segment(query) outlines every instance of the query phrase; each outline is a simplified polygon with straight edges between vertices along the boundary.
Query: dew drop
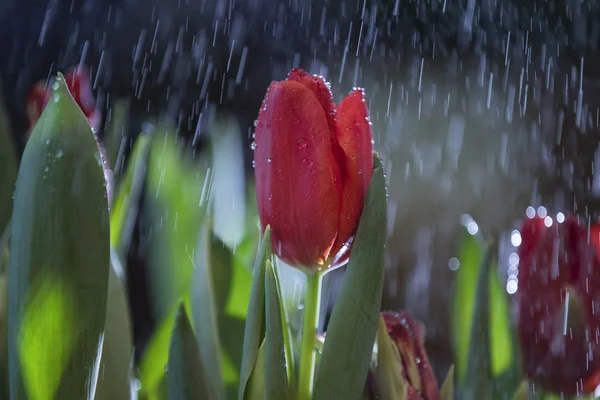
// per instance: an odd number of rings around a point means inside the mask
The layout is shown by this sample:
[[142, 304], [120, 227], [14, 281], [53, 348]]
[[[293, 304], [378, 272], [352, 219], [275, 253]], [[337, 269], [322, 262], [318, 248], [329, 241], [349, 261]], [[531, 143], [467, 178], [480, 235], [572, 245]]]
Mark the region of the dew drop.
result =
[[306, 140], [303, 138], [299, 138], [297, 142], [297, 146], [299, 150], [303, 150], [307, 148], [308, 144]]
[[60, 99], [60, 95], [58, 93], [54, 93], [52, 97], [54, 102], [57, 103]]
[[52, 89], [54, 90], [58, 90], [60, 86], [58, 81], [54, 81], [52, 85]]
[[270, 158], [267, 158], [267, 163], [271, 163], [272, 162], [272, 158], [268, 157]]
[[257, 146], [256, 142], [253, 141], [250, 146], [253, 151], [257, 148]]

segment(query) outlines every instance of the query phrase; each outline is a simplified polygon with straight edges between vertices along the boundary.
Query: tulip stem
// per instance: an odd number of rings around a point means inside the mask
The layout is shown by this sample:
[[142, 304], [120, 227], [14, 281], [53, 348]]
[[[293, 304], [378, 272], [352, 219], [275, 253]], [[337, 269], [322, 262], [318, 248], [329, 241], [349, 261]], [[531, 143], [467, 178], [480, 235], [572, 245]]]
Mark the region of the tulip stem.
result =
[[316, 356], [315, 344], [317, 332], [319, 316], [322, 274], [319, 272], [306, 272], [306, 287], [303, 316], [303, 326], [299, 377], [298, 384], [298, 400], [308, 400], [312, 399], [315, 370]]

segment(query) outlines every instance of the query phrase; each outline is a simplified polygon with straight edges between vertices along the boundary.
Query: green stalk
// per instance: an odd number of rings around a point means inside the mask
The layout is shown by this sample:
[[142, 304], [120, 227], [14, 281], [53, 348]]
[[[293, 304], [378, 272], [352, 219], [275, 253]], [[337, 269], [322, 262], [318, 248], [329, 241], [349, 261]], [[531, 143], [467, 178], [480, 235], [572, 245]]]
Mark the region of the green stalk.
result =
[[311, 400], [312, 396], [314, 381], [316, 356], [315, 341], [319, 316], [322, 273], [319, 271], [306, 271], [306, 288], [304, 304], [303, 325], [299, 378], [298, 383], [298, 400]]

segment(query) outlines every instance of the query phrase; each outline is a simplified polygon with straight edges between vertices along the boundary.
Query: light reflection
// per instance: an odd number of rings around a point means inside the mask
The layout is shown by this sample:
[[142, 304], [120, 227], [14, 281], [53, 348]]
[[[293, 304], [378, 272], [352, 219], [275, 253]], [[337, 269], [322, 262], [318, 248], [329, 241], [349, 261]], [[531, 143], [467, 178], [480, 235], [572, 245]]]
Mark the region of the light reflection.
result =
[[509, 266], [512, 267], [516, 268], [517, 267], [519, 262], [519, 258], [518, 254], [513, 252], [509, 256]]
[[536, 213], [534, 207], [530, 206], [526, 208], [526, 216], [531, 219], [535, 217]]
[[467, 225], [466, 228], [469, 234], [473, 235], [477, 234], [479, 229], [477, 224], [475, 221], [471, 220]]
[[553, 223], [553, 221], [551, 217], [550, 216], [546, 216], [544, 219], [544, 223], [546, 227], [551, 227]]
[[517, 282], [513, 280], [509, 280], [507, 283], [506, 287], [506, 291], [511, 295], [517, 292], [518, 287], [518, 283]]
[[541, 207], [538, 207], [537, 213], [539, 217], [544, 218], [547, 216], [547, 209], [543, 206], [539, 206]]
[[513, 230], [512, 234], [511, 232], [511, 243], [514, 247], [518, 247], [520, 245], [522, 241], [521, 236], [519, 231], [516, 230]]
[[561, 212], [559, 212], [556, 217], [557, 222], [559, 223], [563, 223], [565, 219], [565, 217], [563, 213]]
[[459, 258], [453, 257], [449, 259], [448, 265], [449, 269], [453, 271], [457, 270], [459, 268], [460, 264], [460, 263], [458, 259]]

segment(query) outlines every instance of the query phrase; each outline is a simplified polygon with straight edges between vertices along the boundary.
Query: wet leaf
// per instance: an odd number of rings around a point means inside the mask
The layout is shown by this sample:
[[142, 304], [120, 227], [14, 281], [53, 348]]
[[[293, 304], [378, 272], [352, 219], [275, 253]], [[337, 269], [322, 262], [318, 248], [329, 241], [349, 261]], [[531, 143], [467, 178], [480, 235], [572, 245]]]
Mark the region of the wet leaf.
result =
[[268, 259], [266, 263], [265, 282], [265, 314], [266, 318], [265, 343], [265, 389], [264, 398], [268, 400], [287, 400], [288, 390], [287, 367], [283, 324], [282, 317], [280, 291], [273, 265]]
[[[259, 347], [263, 343], [265, 319], [265, 268], [267, 260], [271, 257], [271, 240], [270, 227], [267, 226], [261, 240], [253, 270], [252, 288], [244, 332], [243, 351], [240, 378], [240, 389], [238, 393], [238, 399], [240, 400], [256, 398], [247, 393], [249, 382], [253, 374], [253, 380], [265, 379], [263, 374], [256, 375], [253, 371], [258, 364], [257, 360], [259, 356]], [[260, 393], [256, 391], [256, 382], [253, 382], [251, 393]], [[265, 363], [263, 358], [260, 363]], [[263, 381], [260, 385], [264, 385]]]
[[18, 176], [12, 220], [9, 275], [8, 337], [10, 387], [12, 399], [83, 398], [95, 390], [104, 329], [110, 260], [109, 218], [106, 185], [97, 142], [87, 120], [69, 93], [61, 74], [54, 82], [52, 97], [34, 128], [25, 149]]
[[171, 335], [167, 376], [168, 400], [192, 400], [199, 399], [214, 400], [219, 398], [215, 391], [209, 374], [202, 362], [200, 357], [198, 345], [190, 322], [187, 316], [184, 306], [181, 306], [175, 321], [175, 325]]
[[368, 372], [375, 340], [383, 287], [384, 265], [384, 255], [387, 231], [387, 217], [386, 192], [383, 168], [379, 157], [374, 154], [374, 166], [371, 182], [353, 246], [351, 257], [333, 309], [321, 358], [316, 374], [314, 393], [314, 399], [325, 399], [329, 400], [340, 399], [361, 399]]
[[403, 367], [399, 352], [389, 335], [387, 329], [384, 319], [380, 315], [378, 324], [377, 341], [378, 346], [377, 357], [377, 361], [376, 378], [378, 391], [382, 400], [406, 400], [407, 389], [407, 383], [403, 377]]

